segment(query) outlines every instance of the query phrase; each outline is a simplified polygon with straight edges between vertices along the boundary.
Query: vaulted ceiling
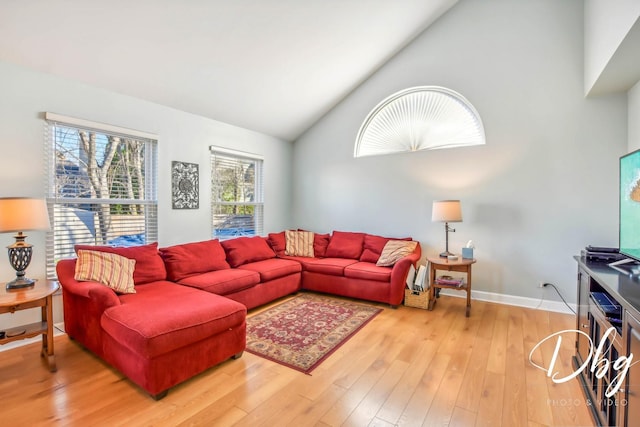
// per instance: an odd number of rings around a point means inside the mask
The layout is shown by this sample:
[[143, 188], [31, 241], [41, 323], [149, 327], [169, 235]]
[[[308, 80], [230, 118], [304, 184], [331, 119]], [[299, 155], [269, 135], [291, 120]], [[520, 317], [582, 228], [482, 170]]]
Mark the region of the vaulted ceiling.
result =
[[246, 128], [287, 140], [294, 140], [383, 64], [455, 4], [457, 0], [168, 0], [32, 0], [4, 1], [0, 2], [0, 60], [5, 61]]

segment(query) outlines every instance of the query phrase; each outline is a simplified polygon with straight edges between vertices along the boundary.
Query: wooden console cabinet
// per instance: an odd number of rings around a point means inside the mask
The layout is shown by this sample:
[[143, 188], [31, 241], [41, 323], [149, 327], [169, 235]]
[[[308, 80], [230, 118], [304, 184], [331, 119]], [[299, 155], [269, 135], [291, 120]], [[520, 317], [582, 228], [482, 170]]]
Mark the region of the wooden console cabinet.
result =
[[[576, 369], [582, 366], [590, 359], [609, 329], [614, 326], [615, 331], [604, 338], [604, 351], [601, 357], [608, 362], [609, 369], [597, 375], [599, 369], [591, 369], [592, 358], [578, 377], [582, 383], [587, 405], [589, 405], [596, 424], [601, 426], [635, 427], [640, 417], [640, 364], [634, 365], [640, 358], [640, 277], [615, 270], [604, 263], [593, 262], [581, 257], [575, 257], [578, 263], [577, 330], [587, 335], [576, 333], [575, 354], [573, 362]], [[604, 293], [615, 303], [621, 307], [621, 323], [617, 322], [603, 312], [592, 297], [593, 292]], [[609, 397], [604, 395], [608, 387], [615, 387], [621, 370], [612, 368], [619, 358], [633, 355], [632, 364], [618, 391]], [[605, 366], [604, 360], [600, 366]]]

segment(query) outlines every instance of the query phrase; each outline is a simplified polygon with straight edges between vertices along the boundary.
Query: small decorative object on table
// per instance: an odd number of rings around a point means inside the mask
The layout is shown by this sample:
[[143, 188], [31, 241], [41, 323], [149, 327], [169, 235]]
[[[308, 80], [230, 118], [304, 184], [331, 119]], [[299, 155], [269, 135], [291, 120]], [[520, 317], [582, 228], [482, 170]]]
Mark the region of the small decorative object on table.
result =
[[473, 259], [474, 257], [474, 245], [472, 240], [469, 240], [466, 246], [467, 247], [462, 248], [462, 258], [465, 259]]

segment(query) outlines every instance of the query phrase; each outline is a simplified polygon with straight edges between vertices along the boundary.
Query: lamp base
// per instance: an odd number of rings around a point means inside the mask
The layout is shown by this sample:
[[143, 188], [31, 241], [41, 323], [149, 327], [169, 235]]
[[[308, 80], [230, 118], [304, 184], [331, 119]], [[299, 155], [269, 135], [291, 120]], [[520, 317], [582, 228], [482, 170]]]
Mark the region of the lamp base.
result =
[[16, 241], [11, 245], [7, 247], [8, 249], [9, 262], [16, 272], [16, 278], [6, 284], [6, 289], [9, 290], [21, 289], [34, 286], [35, 280], [31, 279], [25, 277], [25, 271], [31, 262], [32, 254], [32, 245], [25, 242], [27, 236], [22, 232], [18, 232], [14, 237]]
[[439, 254], [439, 257], [446, 258], [448, 258], [450, 256], [455, 255], [447, 250]]
[[35, 279], [21, 278], [17, 278], [6, 284], [6, 289], [8, 290], [21, 289], [31, 287], [33, 287], [35, 283]]

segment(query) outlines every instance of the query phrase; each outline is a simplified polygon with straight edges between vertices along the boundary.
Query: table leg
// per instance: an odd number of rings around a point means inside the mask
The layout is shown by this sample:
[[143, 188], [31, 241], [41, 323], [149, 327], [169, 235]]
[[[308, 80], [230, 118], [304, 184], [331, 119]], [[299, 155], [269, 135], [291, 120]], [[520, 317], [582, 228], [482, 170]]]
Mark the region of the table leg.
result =
[[428, 310], [431, 311], [432, 311], [434, 306], [436, 302], [434, 289], [433, 285], [432, 285], [429, 291], [429, 297]]
[[471, 288], [472, 282], [471, 265], [469, 265], [467, 271], [467, 290], [466, 288], [467, 296], [467, 297], [466, 317], [470, 317], [471, 301]]
[[47, 331], [43, 334], [42, 341], [42, 357], [46, 357], [51, 372], [56, 372], [57, 368], [54, 355], [53, 332], [52, 296], [50, 294], [46, 299], [46, 304], [42, 308], [42, 320], [46, 322]]
[[429, 263], [429, 298], [428, 309], [430, 312], [433, 308], [436, 302], [436, 293], [437, 289], [435, 287], [435, 277], [436, 271], [434, 267], [433, 263]]

